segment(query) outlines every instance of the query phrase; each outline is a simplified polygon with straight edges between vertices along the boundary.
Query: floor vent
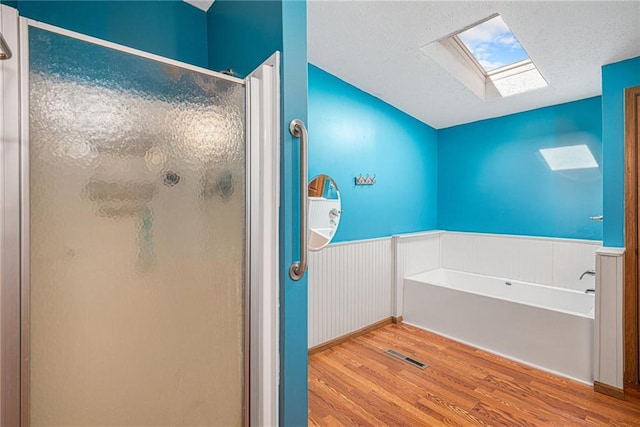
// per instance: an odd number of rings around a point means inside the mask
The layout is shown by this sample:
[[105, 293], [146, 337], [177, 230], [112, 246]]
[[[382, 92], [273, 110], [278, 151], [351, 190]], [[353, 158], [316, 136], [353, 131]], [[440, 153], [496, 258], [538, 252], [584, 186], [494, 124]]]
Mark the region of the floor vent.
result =
[[395, 351], [391, 349], [387, 349], [385, 353], [389, 354], [389, 355], [404, 361], [412, 365], [421, 369], [426, 369], [429, 365], [426, 364], [411, 358], [405, 355]]

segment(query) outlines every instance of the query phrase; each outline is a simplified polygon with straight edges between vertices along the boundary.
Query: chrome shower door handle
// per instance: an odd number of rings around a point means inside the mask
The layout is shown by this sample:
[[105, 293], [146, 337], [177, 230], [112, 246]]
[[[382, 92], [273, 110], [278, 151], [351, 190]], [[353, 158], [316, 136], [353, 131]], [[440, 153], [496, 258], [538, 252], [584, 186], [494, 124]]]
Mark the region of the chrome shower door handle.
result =
[[300, 139], [300, 173], [299, 177], [300, 185], [300, 202], [299, 206], [300, 214], [300, 260], [291, 264], [289, 271], [289, 275], [292, 280], [297, 281], [302, 278], [307, 268], [307, 210], [308, 188], [308, 166], [307, 162], [308, 136], [306, 128], [303, 122], [299, 119], [295, 119], [290, 122], [289, 129], [291, 134], [295, 137]]
[[603, 221], [603, 215], [598, 215], [600, 216], [591, 216], [588, 218], [592, 221]]
[[11, 58], [12, 57], [12, 53], [1, 32], [0, 34], [0, 60], [7, 60]]

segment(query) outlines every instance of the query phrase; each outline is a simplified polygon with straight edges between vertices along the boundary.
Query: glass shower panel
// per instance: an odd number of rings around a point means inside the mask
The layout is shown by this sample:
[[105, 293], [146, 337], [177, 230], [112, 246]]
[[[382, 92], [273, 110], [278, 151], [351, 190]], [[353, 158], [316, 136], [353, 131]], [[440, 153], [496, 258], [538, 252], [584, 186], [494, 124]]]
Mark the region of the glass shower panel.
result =
[[245, 203], [245, 96], [244, 85], [39, 29], [29, 28], [30, 317], [30, 417], [32, 426], [73, 425], [80, 426], [242, 425], [244, 399]]

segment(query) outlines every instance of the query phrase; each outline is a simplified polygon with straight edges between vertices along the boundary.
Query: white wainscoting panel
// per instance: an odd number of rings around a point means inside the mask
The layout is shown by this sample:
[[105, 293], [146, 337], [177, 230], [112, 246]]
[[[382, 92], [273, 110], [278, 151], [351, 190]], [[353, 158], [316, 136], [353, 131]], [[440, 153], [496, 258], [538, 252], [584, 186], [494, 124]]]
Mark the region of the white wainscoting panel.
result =
[[623, 290], [624, 284], [624, 249], [614, 248], [600, 248], [597, 252], [596, 262], [597, 266], [595, 305], [594, 343], [594, 380], [622, 390], [624, 386], [623, 378], [624, 360]]
[[441, 245], [442, 267], [455, 270], [550, 285], [552, 284], [552, 241], [548, 239], [525, 238], [517, 236], [508, 236], [470, 233], [447, 232], [442, 235]]
[[581, 281], [580, 277], [586, 270], [595, 270], [596, 258], [596, 250], [601, 246], [601, 242], [594, 242], [578, 241], [574, 242], [562, 241], [553, 241], [553, 272], [552, 285], [558, 287], [567, 288], [577, 290], [595, 289], [595, 276], [591, 275], [585, 275]]
[[388, 238], [349, 242], [330, 245], [321, 251], [309, 253], [308, 300], [309, 319], [308, 328], [308, 347], [310, 348], [355, 331], [391, 316], [392, 312], [391, 302], [392, 298], [392, 239]]
[[595, 251], [602, 243], [596, 241], [458, 232], [432, 231], [421, 233], [407, 234], [386, 238], [333, 244], [319, 252], [310, 252], [309, 260], [309, 347], [313, 347], [362, 328], [390, 316], [403, 316], [404, 277], [441, 267], [454, 270], [579, 290], [595, 288], [595, 277], [590, 275], [578, 280], [583, 271], [595, 269]]
[[393, 316], [401, 316], [403, 312], [404, 290], [404, 278], [411, 275], [426, 271], [432, 270], [440, 267], [440, 243], [442, 232], [432, 232], [398, 235], [393, 237], [393, 243], [395, 263], [394, 280], [394, 288], [392, 305], [393, 309]]

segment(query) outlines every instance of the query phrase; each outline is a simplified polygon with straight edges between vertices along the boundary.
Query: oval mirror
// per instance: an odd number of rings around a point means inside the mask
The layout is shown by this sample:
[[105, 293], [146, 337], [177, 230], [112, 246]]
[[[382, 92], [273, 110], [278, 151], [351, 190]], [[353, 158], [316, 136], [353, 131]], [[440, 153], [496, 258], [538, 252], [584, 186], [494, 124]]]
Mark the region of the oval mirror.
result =
[[312, 179], [308, 186], [308, 221], [309, 225], [308, 238], [308, 249], [312, 251], [317, 251], [323, 248], [329, 244], [335, 235], [340, 221], [341, 212], [341, 203], [339, 191], [336, 183], [329, 175], [321, 174]]

